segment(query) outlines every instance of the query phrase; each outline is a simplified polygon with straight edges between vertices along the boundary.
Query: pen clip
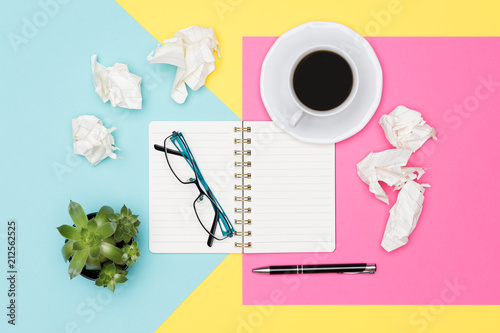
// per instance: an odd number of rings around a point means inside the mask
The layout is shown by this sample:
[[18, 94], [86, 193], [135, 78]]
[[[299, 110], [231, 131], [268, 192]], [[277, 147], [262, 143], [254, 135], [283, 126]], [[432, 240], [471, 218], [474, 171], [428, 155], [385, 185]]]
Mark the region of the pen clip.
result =
[[372, 271], [362, 271], [360, 272], [342, 272], [337, 274], [373, 274], [376, 272]]

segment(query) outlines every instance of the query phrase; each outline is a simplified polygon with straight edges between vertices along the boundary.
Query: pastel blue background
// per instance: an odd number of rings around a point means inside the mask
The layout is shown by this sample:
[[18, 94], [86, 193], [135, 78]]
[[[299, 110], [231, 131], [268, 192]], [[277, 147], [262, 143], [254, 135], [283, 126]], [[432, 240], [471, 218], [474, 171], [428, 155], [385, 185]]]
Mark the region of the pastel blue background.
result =
[[[0, 138], [1, 174], [0, 201], [0, 309], [0, 331], [29, 332], [153, 332], [226, 256], [224, 255], [153, 255], [148, 248], [148, 123], [154, 120], [239, 120], [234, 114], [205, 87], [190, 93], [185, 104], [179, 106], [169, 97], [175, 71], [174, 67], [167, 65], [150, 65], [145, 58], [158, 42], [113, 0], [71, 1], [48, 9], [45, 15], [40, 3], [56, 3], [52, 0], [3, 2], [0, 15], [1, 37], [0, 68]], [[109, 205], [117, 210], [125, 203], [142, 221], [138, 240], [142, 251], [140, 259], [130, 271], [128, 283], [118, 286], [115, 295], [81, 277], [70, 280], [60, 252], [63, 240], [56, 230], [58, 225], [71, 223], [66, 210], [70, 199], [80, 203], [87, 212], [97, 211], [102, 205]], [[92, 85], [90, 58], [95, 52], [103, 66], [112, 66], [116, 61], [128, 64], [130, 71], [143, 77], [143, 110], [118, 109], [101, 102]], [[107, 128], [118, 127], [114, 134], [120, 160], [107, 159], [92, 168], [85, 158], [72, 153], [71, 119], [85, 114], [94, 115], [102, 120]], [[7, 221], [13, 218], [18, 222], [18, 265], [17, 326], [7, 325], [6, 241]], [[13, 33], [25, 39], [16, 52], [9, 39]], [[26, 21], [38, 23], [37, 31], [22, 31]]]

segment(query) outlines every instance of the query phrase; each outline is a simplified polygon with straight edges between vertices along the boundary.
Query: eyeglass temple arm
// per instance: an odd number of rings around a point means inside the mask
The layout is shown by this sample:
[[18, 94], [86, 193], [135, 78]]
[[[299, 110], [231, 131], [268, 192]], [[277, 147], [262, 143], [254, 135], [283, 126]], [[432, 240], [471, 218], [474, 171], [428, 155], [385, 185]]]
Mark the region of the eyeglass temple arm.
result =
[[217, 223], [219, 216], [218, 210], [216, 210], [216, 214], [215, 214], [213, 222], [211, 228], [209, 237], [207, 241], [207, 244], [210, 248], [213, 244], [214, 239], [212, 235], [215, 234], [217, 226]]
[[[167, 148], [167, 153], [174, 154], [174, 155], [183, 156], [179, 151]], [[157, 144], [154, 144], [154, 146], [155, 150], [163, 152], [165, 152], [165, 147]]]

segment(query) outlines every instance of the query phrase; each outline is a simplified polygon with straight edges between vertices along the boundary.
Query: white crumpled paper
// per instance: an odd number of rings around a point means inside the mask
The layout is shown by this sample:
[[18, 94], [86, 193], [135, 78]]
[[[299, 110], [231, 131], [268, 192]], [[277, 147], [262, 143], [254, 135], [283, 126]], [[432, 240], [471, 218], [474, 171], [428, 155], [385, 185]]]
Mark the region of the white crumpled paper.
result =
[[420, 113], [399, 105], [394, 111], [387, 115], [382, 116], [379, 123], [384, 130], [387, 139], [396, 148], [376, 153], [372, 152], [356, 165], [358, 174], [362, 181], [369, 185], [369, 189], [377, 199], [389, 204], [389, 199], [379, 182], [384, 182], [390, 186], [394, 186], [395, 190], [399, 190], [397, 201], [391, 209], [382, 243], [382, 247], [389, 252], [394, 250], [406, 244], [409, 236], [415, 228], [422, 210], [424, 187], [429, 187], [429, 184], [420, 184], [416, 182], [424, 173], [424, 168], [406, 166], [412, 153], [422, 146], [430, 137], [437, 139], [435, 130], [423, 121]]
[[160, 42], [157, 47], [147, 56], [147, 60], [151, 63], [162, 63], [171, 64], [178, 67], [174, 81], [171, 96], [174, 101], [180, 104], [183, 104], [188, 94], [186, 83], [194, 92], [204, 85], [207, 77], [211, 72], [215, 70], [215, 58], [213, 52], [216, 50], [220, 59], [219, 43], [212, 27], [206, 28], [199, 26], [193, 26], [179, 31], [170, 39], [163, 40], [163, 46]]
[[116, 63], [111, 67], [105, 67], [96, 61], [97, 55], [91, 55], [91, 61], [93, 77], [93, 81], [96, 93], [98, 94], [103, 102], [110, 101], [113, 107], [117, 106], [130, 109], [142, 109], [142, 104], [141, 85], [142, 79], [140, 76], [130, 73], [126, 64]]
[[381, 245], [388, 253], [406, 244], [409, 236], [415, 228], [423, 207], [424, 195], [425, 187], [429, 185], [425, 184], [420, 184], [413, 181], [409, 181], [401, 188], [396, 202], [390, 210], [390, 216], [388, 220]]
[[362, 181], [369, 185], [370, 192], [374, 193], [376, 198], [389, 205], [389, 199], [379, 182], [381, 181], [390, 186], [394, 186], [396, 190], [402, 188], [405, 183], [410, 180], [419, 179], [424, 172], [424, 168], [414, 167], [405, 167], [412, 153], [409, 149], [391, 149], [376, 153], [371, 152], [361, 161], [357, 165], [357, 172]]
[[115, 145], [113, 136], [111, 134], [116, 128], [107, 129], [99, 119], [91, 115], [83, 115], [75, 119], [72, 119], [72, 128], [74, 141], [73, 145], [75, 154], [84, 155], [93, 167], [107, 157], [110, 157], [116, 160], [117, 156], [113, 151], [119, 149]]
[[387, 140], [396, 148], [408, 149], [414, 152], [418, 149], [431, 137], [436, 141], [436, 131], [424, 121], [419, 112], [410, 109], [404, 106], [400, 105], [393, 110], [390, 114], [382, 116], [379, 122], [385, 133]]

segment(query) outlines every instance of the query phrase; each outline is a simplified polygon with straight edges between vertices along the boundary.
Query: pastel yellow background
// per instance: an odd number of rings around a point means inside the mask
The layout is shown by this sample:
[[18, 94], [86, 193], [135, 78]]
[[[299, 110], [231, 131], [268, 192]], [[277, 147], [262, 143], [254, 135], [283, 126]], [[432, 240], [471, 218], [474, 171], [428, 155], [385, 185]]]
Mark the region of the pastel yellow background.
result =
[[[209, 76], [206, 86], [240, 117], [242, 108], [242, 36], [277, 36], [295, 26], [308, 21], [319, 20], [333, 21], [345, 24], [365, 36], [500, 36], [500, 1], [476, 1], [382, 0], [353, 0], [349, 1], [327, 0], [288, 1], [284, 0], [218, 0], [174, 1], [116, 0], [120, 5], [159, 41], [172, 37], [177, 30], [193, 25], [213, 26], [221, 45], [222, 59], [217, 61], [217, 71]], [[404, 333], [417, 332], [500, 332], [500, 306], [459, 306], [449, 305], [433, 309], [431, 305], [389, 306], [242, 306], [242, 255], [229, 255], [214, 271], [179, 307], [156, 332], [327, 332], [360, 332], [364, 331]], [[430, 313], [426, 320], [415, 322], [415, 318], [426, 318], [422, 313]]]

